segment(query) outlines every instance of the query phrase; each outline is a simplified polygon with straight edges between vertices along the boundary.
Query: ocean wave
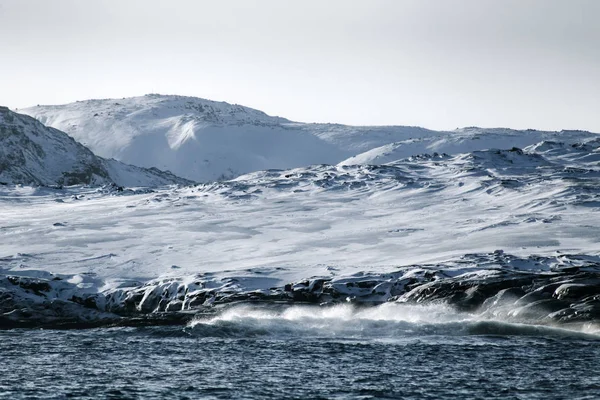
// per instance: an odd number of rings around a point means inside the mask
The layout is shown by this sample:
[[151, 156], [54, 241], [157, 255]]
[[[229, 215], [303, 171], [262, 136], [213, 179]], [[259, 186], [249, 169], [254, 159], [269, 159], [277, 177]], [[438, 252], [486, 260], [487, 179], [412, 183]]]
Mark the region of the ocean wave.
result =
[[459, 312], [448, 306], [439, 304], [427, 305], [414, 305], [389, 303], [373, 307], [358, 307], [351, 305], [337, 305], [329, 307], [303, 306], [265, 306], [245, 305], [233, 306], [224, 310], [215, 316], [196, 318], [187, 325], [186, 331], [193, 335], [205, 337], [230, 337], [234, 338], [257, 337], [283, 338], [304, 336], [309, 337], [360, 339], [397, 339], [430, 336], [470, 336], [474, 335], [497, 336], [527, 336], [560, 338], [564, 337], [594, 340], [600, 340], [600, 326], [592, 324], [580, 324], [567, 327], [558, 327], [547, 325], [524, 324], [484, 318], [480, 315]]

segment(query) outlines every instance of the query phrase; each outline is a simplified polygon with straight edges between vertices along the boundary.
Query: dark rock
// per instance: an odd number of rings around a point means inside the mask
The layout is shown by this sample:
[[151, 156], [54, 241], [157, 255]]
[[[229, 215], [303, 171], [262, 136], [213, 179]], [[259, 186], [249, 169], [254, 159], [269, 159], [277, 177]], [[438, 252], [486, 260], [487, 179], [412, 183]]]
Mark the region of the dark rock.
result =
[[557, 287], [552, 296], [560, 300], [576, 300], [591, 295], [600, 294], [600, 284], [596, 283], [589, 284], [579, 283], [566, 283]]
[[537, 320], [545, 318], [552, 313], [563, 309], [569, 306], [569, 303], [551, 298], [549, 299], [539, 300], [515, 309], [508, 313], [509, 317], [516, 318], [520, 320]]
[[495, 295], [486, 299], [482, 305], [483, 308], [487, 309], [495, 307], [513, 304], [520, 298], [525, 295], [525, 291], [520, 287], [510, 287], [512, 288], [502, 289]]
[[212, 295], [210, 291], [197, 291], [188, 296], [188, 299], [186, 303], [186, 309], [192, 309], [197, 308], [203, 305], [207, 299], [209, 297]]
[[554, 292], [563, 282], [547, 284], [543, 284], [538, 281], [533, 284], [536, 285], [540, 285], [540, 286], [529, 292], [517, 300], [516, 305], [519, 306], [523, 306], [535, 302], [542, 300], [551, 299]]
[[51, 288], [50, 284], [45, 280], [36, 278], [32, 278], [12, 276], [7, 276], [6, 279], [14, 285], [17, 285], [24, 289], [33, 291], [35, 294], [40, 295], [44, 292], [50, 292]]
[[511, 288], [518, 288], [531, 283], [533, 276], [526, 274], [513, 274], [500, 273], [494, 276], [477, 279], [466, 279], [462, 276], [427, 283], [418, 286], [400, 298], [401, 301], [418, 303], [439, 301], [446, 302], [464, 311], [472, 311], [482, 306], [485, 300], [498, 294], [499, 291]]
[[87, 308], [94, 309], [98, 309], [97, 300], [97, 296], [94, 295], [88, 296], [84, 298], [77, 296], [73, 295], [70, 300]]

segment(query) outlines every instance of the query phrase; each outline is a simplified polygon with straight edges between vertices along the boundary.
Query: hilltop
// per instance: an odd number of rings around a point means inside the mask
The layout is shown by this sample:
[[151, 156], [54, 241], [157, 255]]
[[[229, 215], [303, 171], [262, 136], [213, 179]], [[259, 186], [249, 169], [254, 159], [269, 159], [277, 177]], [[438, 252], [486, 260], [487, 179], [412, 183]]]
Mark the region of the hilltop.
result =
[[545, 140], [570, 143], [580, 142], [597, 135], [587, 132], [547, 132], [531, 130], [489, 129], [471, 127], [452, 131], [436, 131], [411, 126], [368, 126], [360, 127], [337, 124], [320, 124], [293, 122], [285, 118], [270, 116], [263, 112], [248, 107], [192, 97], [150, 94], [144, 96], [120, 99], [87, 100], [64, 105], [30, 107], [20, 111], [36, 118], [45, 124], [64, 131], [102, 157], [111, 158], [141, 167], [155, 167], [198, 182], [228, 179], [250, 172], [269, 169], [285, 169], [317, 164], [381, 164], [423, 153], [438, 153], [457, 154], [494, 148], [526, 147]]

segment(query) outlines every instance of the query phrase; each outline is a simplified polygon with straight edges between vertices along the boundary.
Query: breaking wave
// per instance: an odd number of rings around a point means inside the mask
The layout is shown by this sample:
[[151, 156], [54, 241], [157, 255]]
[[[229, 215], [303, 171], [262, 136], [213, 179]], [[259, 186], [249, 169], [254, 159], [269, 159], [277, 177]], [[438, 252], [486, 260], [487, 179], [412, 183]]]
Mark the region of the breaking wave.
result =
[[397, 339], [430, 336], [469, 336], [473, 335], [506, 336], [564, 337], [594, 340], [600, 340], [600, 326], [589, 323], [570, 326], [566, 328], [541, 325], [523, 324], [484, 318], [478, 315], [459, 312], [447, 306], [439, 304], [427, 305], [412, 305], [393, 303], [389, 303], [374, 307], [356, 307], [352, 305], [339, 305], [328, 307], [304, 306], [268, 306], [245, 305], [233, 306], [224, 310], [215, 316], [198, 318], [189, 323], [185, 330], [191, 335], [206, 337], [228, 337], [237, 338], [262, 336], [276, 338], [301, 337], [343, 339]]

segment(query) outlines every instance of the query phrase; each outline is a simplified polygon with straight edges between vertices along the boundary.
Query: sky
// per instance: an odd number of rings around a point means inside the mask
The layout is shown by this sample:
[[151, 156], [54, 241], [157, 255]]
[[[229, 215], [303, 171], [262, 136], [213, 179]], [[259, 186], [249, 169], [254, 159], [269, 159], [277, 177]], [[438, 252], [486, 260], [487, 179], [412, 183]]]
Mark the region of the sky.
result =
[[14, 109], [40, 104], [60, 104], [93, 98], [118, 98], [154, 93], [188, 95], [244, 105], [293, 120], [307, 122], [333, 122], [358, 125], [413, 125], [436, 129], [453, 129], [466, 126], [529, 128], [552, 130], [577, 129], [600, 131], [600, 0], [236, 0], [93, 0], [0, 0], [0, 104]]

